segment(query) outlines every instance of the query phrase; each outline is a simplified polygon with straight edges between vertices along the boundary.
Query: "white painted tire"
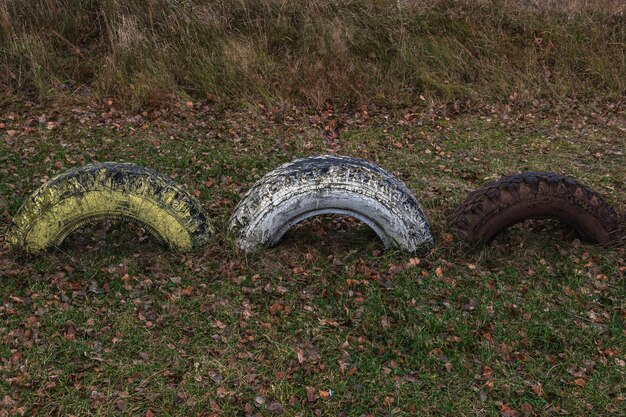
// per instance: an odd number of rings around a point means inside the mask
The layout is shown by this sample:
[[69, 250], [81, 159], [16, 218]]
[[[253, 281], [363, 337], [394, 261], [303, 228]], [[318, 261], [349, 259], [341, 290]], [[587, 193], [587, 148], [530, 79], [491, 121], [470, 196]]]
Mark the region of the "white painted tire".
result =
[[433, 239], [429, 225], [418, 201], [399, 179], [376, 165], [362, 159], [343, 156], [325, 155], [296, 160], [283, 165], [267, 174], [250, 189], [236, 208], [230, 220], [229, 231], [235, 238], [239, 248], [245, 252], [250, 252], [262, 247], [275, 245], [292, 226], [307, 218], [323, 214], [338, 214], [351, 216], [368, 225], [378, 236], [385, 247], [396, 246], [410, 252], [422, 251], [433, 245]]

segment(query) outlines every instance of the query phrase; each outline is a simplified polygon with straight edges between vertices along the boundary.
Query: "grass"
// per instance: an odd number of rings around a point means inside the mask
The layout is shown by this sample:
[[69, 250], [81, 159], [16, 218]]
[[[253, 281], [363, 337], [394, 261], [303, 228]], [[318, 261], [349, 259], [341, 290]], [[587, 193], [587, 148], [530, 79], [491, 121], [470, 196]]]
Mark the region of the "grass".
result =
[[4, 1], [0, 6], [0, 84], [5, 104], [23, 100], [55, 104], [105, 102], [112, 97], [118, 106], [135, 109], [171, 101], [209, 99], [230, 106], [253, 102], [302, 103], [318, 108], [376, 103], [399, 108], [422, 103], [423, 98], [456, 104], [506, 102], [510, 96], [519, 102], [559, 98], [621, 100], [626, 92], [626, 21], [624, 5], [621, 0], [581, 0], [529, 2], [520, 0], [476, 1], [431, 0], [418, 2], [401, 1], [389, 3], [370, 0], [342, 1], [227, 0], [207, 1], [131, 1], [55, 0], [44, 3], [30, 1]]
[[[414, 116], [367, 109], [346, 113], [261, 109], [233, 112], [199, 104], [136, 113], [86, 107], [47, 112], [44, 124], [38, 121], [44, 108], [37, 107], [5, 116], [0, 156], [0, 201], [3, 205], [1, 234], [23, 200], [48, 176], [91, 161], [134, 161], [171, 175], [200, 196], [218, 231], [215, 241], [203, 250], [185, 256], [168, 252], [136, 226], [115, 223], [91, 226], [70, 236], [60, 249], [36, 257], [14, 253], [3, 246], [0, 256], [0, 399], [0, 415], [274, 415], [283, 410], [285, 415], [624, 415], [626, 388], [624, 246], [601, 247], [578, 241], [570, 229], [552, 222], [531, 222], [512, 228], [489, 245], [469, 251], [447, 238], [449, 216], [468, 192], [499, 176], [528, 169], [568, 173], [596, 189], [622, 214], [625, 209], [624, 112], [601, 107], [574, 110], [566, 103], [556, 108], [535, 108], [479, 114], [443, 114], [437, 109]], [[332, 151], [368, 158], [400, 176], [421, 200], [439, 242], [431, 253], [420, 256], [419, 266], [409, 266], [411, 256], [394, 250], [383, 251], [372, 232], [355, 221], [339, 217], [316, 218], [291, 230], [279, 246], [246, 258], [236, 252], [223, 227], [242, 193], [267, 171], [298, 156]], [[339, 139], [326, 139], [323, 128], [340, 121]], [[209, 177], [216, 181], [210, 188], [203, 185]]]

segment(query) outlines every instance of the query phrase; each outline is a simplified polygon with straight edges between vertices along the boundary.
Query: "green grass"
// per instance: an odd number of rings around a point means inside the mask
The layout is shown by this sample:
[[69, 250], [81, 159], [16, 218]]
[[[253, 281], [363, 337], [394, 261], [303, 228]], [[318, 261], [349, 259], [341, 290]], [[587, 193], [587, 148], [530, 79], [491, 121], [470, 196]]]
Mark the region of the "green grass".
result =
[[620, 101], [626, 91], [626, 19], [622, 0], [572, 0], [555, 2], [442, 0], [384, 2], [373, 0], [338, 1], [230, 0], [169, 0], [133, 1], [55, 0], [44, 3], [29, 1], [4, 1], [0, 6], [0, 90], [5, 104], [20, 100], [54, 103], [115, 102], [117, 106], [136, 109], [179, 100], [209, 99], [226, 106], [260, 102], [303, 103], [324, 109], [328, 104], [353, 106], [375, 103], [398, 107], [424, 104], [424, 98], [438, 102], [473, 103], [530, 102], [547, 98], [608, 99]]
[[[449, 215], [468, 192], [501, 175], [532, 169], [567, 173], [598, 190], [622, 214], [625, 209], [624, 115], [599, 109], [532, 111], [542, 118], [528, 118], [516, 113], [472, 114], [430, 118], [422, 115], [410, 123], [399, 113], [343, 114], [257, 111], [227, 112], [182, 107], [157, 118], [116, 113], [108, 123], [102, 109], [79, 108], [49, 116], [53, 120], [63, 119], [52, 131], [36, 122], [38, 108], [0, 120], [18, 133], [0, 140], [0, 200], [3, 204], [1, 234], [23, 200], [41, 183], [39, 179], [94, 160], [134, 161], [174, 176], [190, 190], [197, 190], [218, 231], [215, 241], [201, 251], [183, 256], [167, 251], [136, 227], [119, 224], [94, 225], [74, 234], [57, 250], [38, 256], [19, 255], [3, 247], [0, 256], [0, 371], [1, 413], [33, 415], [145, 415], [149, 409], [156, 415], [271, 415], [279, 403], [288, 415], [507, 415], [546, 415], [624, 415], [626, 388], [624, 245], [608, 248], [578, 242], [568, 227], [548, 222], [527, 223], [507, 231], [492, 244], [469, 251], [446, 239]], [[404, 180], [422, 202], [438, 241], [433, 251], [420, 257], [419, 266], [407, 267], [410, 256], [395, 250], [383, 251], [371, 230], [338, 217], [311, 220], [290, 231], [280, 246], [245, 258], [225, 236], [225, 223], [242, 193], [267, 171], [298, 156], [328, 152], [329, 145], [320, 128], [335, 119], [345, 122], [334, 150], [375, 161]], [[209, 189], [203, 185], [209, 177], [216, 181]]]

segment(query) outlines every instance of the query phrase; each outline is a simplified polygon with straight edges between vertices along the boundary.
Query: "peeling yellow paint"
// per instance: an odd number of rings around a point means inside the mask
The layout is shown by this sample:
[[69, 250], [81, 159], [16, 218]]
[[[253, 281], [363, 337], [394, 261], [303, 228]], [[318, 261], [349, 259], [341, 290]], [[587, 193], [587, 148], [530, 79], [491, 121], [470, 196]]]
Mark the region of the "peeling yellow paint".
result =
[[8, 243], [32, 253], [61, 243], [69, 233], [92, 221], [109, 218], [118, 218], [136, 222], [177, 250], [189, 250], [206, 242], [213, 232], [199, 203], [167, 177], [133, 164], [104, 163], [96, 165], [90, 165], [71, 170], [54, 178], [34, 192], [15, 217], [7, 238]]
[[54, 205], [41, 216], [37, 220], [24, 238], [24, 246], [30, 251], [36, 252], [52, 245], [56, 245], [63, 241], [68, 234], [88, 221], [112, 217], [120, 217], [139, 222], [150, 228], [162, 238], [171, 246], [184, 250], [190, 250], [193, 246], [189, 233], [177, 219], [153, 202], [147, 200], [134, 195], [127, 194], [116, 191], [106, 190], [85, 193], [79, 197], [70, 197]]

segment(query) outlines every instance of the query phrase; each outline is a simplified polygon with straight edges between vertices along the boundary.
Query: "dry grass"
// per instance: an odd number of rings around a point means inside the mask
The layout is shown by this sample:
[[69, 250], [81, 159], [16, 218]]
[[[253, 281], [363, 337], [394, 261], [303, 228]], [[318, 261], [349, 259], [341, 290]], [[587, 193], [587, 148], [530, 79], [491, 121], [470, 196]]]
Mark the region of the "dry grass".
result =
[[177, 97], [205, 98], [209, 96], [231, 103], [259, 100], [288, 100], [320, 106], [328, 102], [339, 104], [382, 103], [388, 105], [404, 105], [418, 103], [420, 95], [439, 101], [472, 100], [497, 101], [516, 93], [519, 99], [550, 98], [622, 98], [626, 90], [626, 7], [622, 1], [546, 0], [460, 1], [432, 0], [421, 2], [403, 0], [391, 3], [371, 0], [336, 1], [236, 0], [197, 1], [169, 0], [50, 0], [45, 2], [6, 0], [0, 1], [0, 86], [7, 101], [21, 96], [46, 101], [74, 100], [86, 96], [98, 99], [112, 97], [133, 108]]

